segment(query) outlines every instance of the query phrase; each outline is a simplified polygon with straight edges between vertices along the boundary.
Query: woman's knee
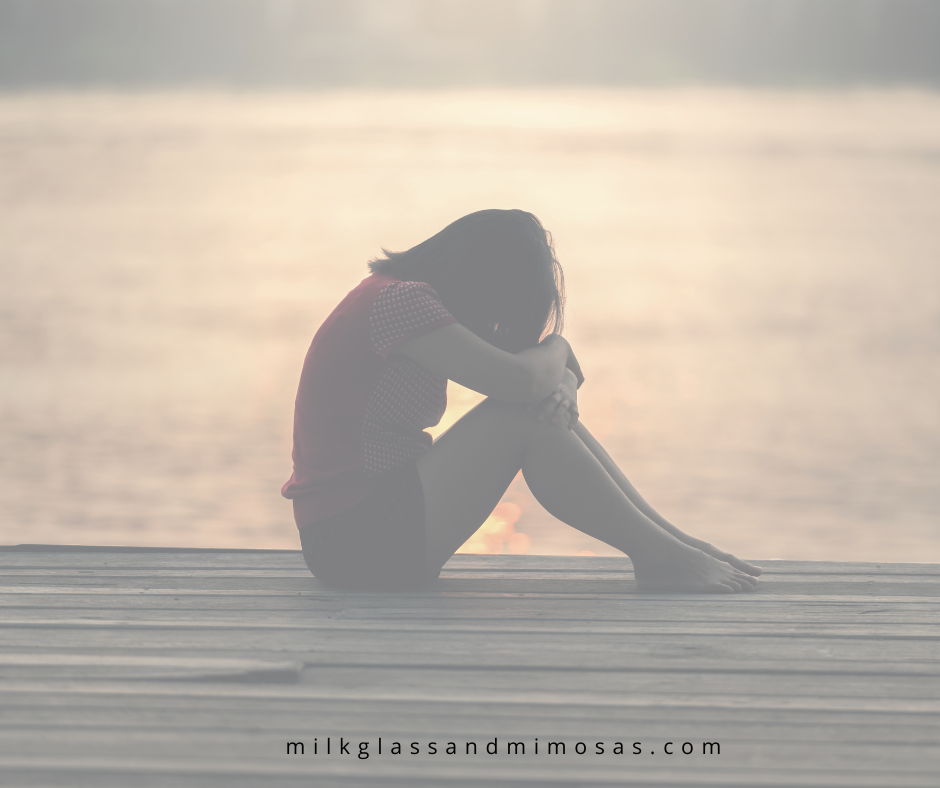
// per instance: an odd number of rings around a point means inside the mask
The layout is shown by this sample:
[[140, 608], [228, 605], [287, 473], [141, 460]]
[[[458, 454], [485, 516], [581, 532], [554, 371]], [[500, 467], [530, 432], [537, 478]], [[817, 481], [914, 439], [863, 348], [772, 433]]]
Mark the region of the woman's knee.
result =
[[538, 430], [545, 432], [568, 431], [567, 421], [562, 415], [557, 422], [552, 422], [550, 418], [539, 419], [538, 408], [530, 408], [522, 404], [508, 403], [491, 398], [487, 398], [481, 404], [501, 419], [531, 431]]

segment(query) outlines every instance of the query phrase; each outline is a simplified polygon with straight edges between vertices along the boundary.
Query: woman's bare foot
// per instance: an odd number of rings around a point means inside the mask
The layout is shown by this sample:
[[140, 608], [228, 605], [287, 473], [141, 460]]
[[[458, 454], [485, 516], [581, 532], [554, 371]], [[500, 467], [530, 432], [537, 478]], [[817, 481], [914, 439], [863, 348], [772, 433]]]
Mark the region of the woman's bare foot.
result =
[[[668, 540], [662, 540], [650, 550], [636, 551], [631, 556], [634, 566], [634, 574], [641, 591], [654, 592], [729, 593], [752, 590], [759, 582], [756, 578], [713, 556], [669, 536]], [[760, 573], [758, 567], [750, 567]], [[746, 562], [738, 562], [749, 567]]]
[[756, 577], [762, 575], [762, 569], [738, 558], [731, 554], [723, 551], [704, 541], [691, 537], [679, 539], [684, 543], [701, 551], [721, 561], [746, 574]]

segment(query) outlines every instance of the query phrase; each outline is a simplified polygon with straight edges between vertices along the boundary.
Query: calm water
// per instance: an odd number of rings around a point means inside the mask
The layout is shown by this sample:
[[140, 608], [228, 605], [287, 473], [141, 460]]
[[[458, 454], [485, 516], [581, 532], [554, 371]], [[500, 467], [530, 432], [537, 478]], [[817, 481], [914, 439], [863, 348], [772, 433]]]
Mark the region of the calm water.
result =
[[[407, 248], [463, 213], [485, 207], [520, 207], [536, 212], [553, 232], [569, 283], [569, 334], [589, 378], [582, 392], [582, 416], [653, 504], [680, 526], [749, 557], [940, 561], [940, 95], [915, 93], [797, 94], [692, 91], [269, 95], [57, 95], [0, 97], [0, 542], [297, 547], [290, 506], [278, 493], [289, 472], [292, 402], [305, 347], [328, 310], [364, 275], [364, 264], [380, 247]], [[499, 548], [543, 553], [614, 552], [541, 513], [518, 478], [501, 512], [521, 534]], [[451, 385], [450, 423], [478, 397]]]

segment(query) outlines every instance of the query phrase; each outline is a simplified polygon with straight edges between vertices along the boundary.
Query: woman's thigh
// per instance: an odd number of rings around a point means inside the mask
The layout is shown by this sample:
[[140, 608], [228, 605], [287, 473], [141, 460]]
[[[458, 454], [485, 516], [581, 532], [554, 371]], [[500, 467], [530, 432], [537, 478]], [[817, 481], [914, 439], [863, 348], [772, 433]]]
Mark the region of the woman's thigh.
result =
[[440, 437], [416, 462], [424, 491], [427, 535], [427, 557], [433, 568], [438, 569], [460, 547], [487, 518], [520, 469], [527, 448], [528, 434], [536, 417], [519, 406], [487, 399], [469, 412]]

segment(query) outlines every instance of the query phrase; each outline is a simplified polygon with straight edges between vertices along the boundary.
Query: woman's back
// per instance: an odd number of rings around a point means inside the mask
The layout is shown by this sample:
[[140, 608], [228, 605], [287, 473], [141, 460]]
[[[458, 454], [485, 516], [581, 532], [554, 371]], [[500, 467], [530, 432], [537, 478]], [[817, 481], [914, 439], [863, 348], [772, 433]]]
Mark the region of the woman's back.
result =
[[389, 353], [401, 344], [421, 334], [457, 322], [441, 304], [433, 288], [422, 282], [402, 282], [382, 273], [374, 273], [349, 292], [319, 328], [305, 359], [295, 406], [293, 461], [294, 473], [282, 489], [283, 496], [293, 499], [298, 528], [350, 507], [369, 493], [372, 481], [379, 473], [416, 458], [431, 444], [431, 436], [422, 430], [438, 423], [446, 406], [446, 379], [409, 358]]

